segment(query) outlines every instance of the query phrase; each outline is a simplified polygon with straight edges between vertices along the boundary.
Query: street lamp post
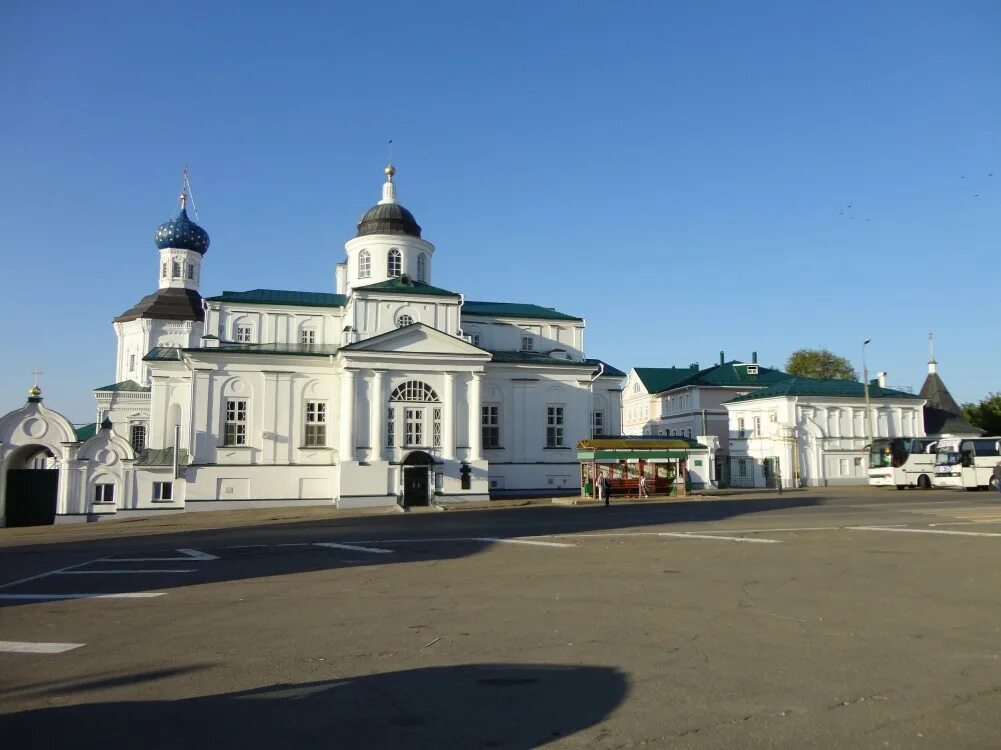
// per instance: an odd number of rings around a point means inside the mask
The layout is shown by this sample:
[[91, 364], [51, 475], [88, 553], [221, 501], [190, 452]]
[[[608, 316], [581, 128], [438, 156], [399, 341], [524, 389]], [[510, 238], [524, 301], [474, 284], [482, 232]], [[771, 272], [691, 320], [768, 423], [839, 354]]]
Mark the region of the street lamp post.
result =
[[866, 339], [863, 344], [862, 350], [863, 372], [865, 407], [866, 408], [865, 421], [866, 437], [868, 446], [872, 445], [871, 405], [870, 398], [868, 372], [865, 357], [865, 348], [871, 341], [871, 339]]

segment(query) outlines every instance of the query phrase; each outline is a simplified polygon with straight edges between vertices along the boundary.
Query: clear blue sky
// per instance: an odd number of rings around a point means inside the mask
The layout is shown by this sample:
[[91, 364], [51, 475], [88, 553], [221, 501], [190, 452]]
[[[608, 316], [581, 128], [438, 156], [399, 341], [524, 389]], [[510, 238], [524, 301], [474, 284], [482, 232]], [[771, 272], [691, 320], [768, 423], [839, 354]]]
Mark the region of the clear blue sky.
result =
[[115, 342], [110, 320], [158, 285], [153, 231], [175, 208], [182, 165], [189, 164], [200, 220], [213, 239], [203, 271], [202, 294], [260, 287], [332, 291], [332, 272], [361, 213], [378, 199], [388, 137], [393, 137], [400, 195], [437, 248], [433, 282], [474, 299], [534, 302], [587, 317], [587, 352], [619, 367], [709, 364], [719, 353], [780, 365], [797, 347], [822, 345], [859, 363], [862, 340], [870, 336], [869, 370], [889, 370], [891, 384], [919, 387], [925, 375], [927, 332], [935, 331], [940, 372], [958, 400], [973, 400], [1001, 387], [1001, 268], [1001, 7], [995, 2], [676, 2], [84, 3], [7, 0], [0, 29], [0, 296], [6, 332], [0, 341], [0, 414], [23, 403], [33, 368], [40, 368], [48, 404], [77, 422], [94, 419], [90, 389], [113, 381]]

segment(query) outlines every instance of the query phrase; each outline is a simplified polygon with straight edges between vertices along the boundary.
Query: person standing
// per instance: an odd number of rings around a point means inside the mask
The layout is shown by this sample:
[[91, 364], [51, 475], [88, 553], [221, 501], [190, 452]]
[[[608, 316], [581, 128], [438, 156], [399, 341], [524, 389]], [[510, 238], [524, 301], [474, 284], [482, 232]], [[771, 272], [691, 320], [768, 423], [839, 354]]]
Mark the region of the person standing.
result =
[[607, 475], [603, 475], [599, 481], [601, 486], [601, 493], [606, 507], [610, 506], [611, 490], [611, 483]]
[[995, 485], [995, 489], [1001, 494], [1001, 460], [995, 466], [992, 474]]
[[650, 496], [648, 489], [647, 482], [647, 478], [645, 474], [641, 474], [639, 478], [639, 486], [638, 484], [640, 498], [645, 497], [649, 498]]

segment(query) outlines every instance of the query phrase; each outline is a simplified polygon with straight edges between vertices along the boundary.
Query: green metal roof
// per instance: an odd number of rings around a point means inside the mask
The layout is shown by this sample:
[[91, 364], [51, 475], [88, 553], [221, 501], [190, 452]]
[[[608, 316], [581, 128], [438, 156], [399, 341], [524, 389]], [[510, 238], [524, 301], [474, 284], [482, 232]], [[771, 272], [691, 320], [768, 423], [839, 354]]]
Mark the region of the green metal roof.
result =
[[127, 380], [94, 389], [94, 391], [109, 392], [150, 392], [151, 388], [142, 386], [133, 380]]
[[[576, 367], [586, 367], [597, 368], [601, 360], [595, 359], [587, 359], [583, 361], [579, 361], [553, 358], [547, 354], [539, 352], [511, 351], [490, 351], [493, 363], [504, 364], [527, 364], [539, 366]], [[625, 373], [604, 362], [605, 368], [603, 376], [608, 377], [624, 377]]]
[[[755, 388], [765, 387], [785, 381], [791, 377], [788, 373], [758, 365], [734, 360], [704, 369], [691, 368], [635, 368], [637, 375], [649, 393], [656, 393], [688, 386]], [[747, 366], [757, 366], [758, 374], [748, 374]]]
[[99, 427], [98, 423], [87, 423], [89, 424], [73, 425], [73, 426], [78, 442], [84, 442], [88, 440], [96, 434]]
[[400, 294], [460, 297], [458, 293], [433, 286], [424, 282], [398, 277], [367, 285], [354, 287], [354, 291], [382, 291]]
[[553, 309], [532, 304], [479, 301], [464, 301], [462, 309], [463, 314], [502, 317], [525, 318], [531, 318], [555, 320], [582, 321], [582, 318], [566, 314]]
[[157, 346], [152, 348], [143, 358], [144, 361], [177, 361], [181, 359], [181, 349], [176, 347]]
[[285, 305], [315, 307], [344, 307], [348, 298], [344, 295], [331, 293], [265, 289], [255, 289], [241, 292], [233, 291], [223, 291], [222, 295], [206, 298], [207, 301], [271, 305]]
[[[848, 380], [820, 379], [790, 376], [784, 381], [730, 400], [729, 403], [784, 396], [806, 396], [860, 398], [864, 397], [864, 385], [860, 382]], [[894, 389], [870, 385], [869, 392], [871, 398], [902, 398], [916, 400], [922, 397]]]
[[[139, 453], [135, 463], [136, 466], [171, 466], [173, 463], [174, 448], [167, 448], [165, 449], [146, 449]], [[178, 454], [178, 461], [180, 465], [187, 465], [189, 457], [187, 449], [179, 449]]]

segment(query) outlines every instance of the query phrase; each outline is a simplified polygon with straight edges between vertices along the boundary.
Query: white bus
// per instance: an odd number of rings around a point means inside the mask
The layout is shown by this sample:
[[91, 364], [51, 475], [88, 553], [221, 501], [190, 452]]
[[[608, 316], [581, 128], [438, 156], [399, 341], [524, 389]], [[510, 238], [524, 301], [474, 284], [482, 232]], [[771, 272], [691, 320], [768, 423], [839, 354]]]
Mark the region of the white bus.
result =
[[936, 438], [920, 438], [896, 437], [898, 438], [874, 439], [869, 449], [868, 485], [873, 486], [893, 486], [901, 490], [908, 487], [931, 488], [934, 475]]
[[953, 488], [963, 488], [969, 490], [993, 487], [992, 475], [994, 468], [1001, 459], [1001, 437], [985, 437], [983, 438], [941, 438], [936, 449], [936, 462], [933, 483], [934, 487]]

